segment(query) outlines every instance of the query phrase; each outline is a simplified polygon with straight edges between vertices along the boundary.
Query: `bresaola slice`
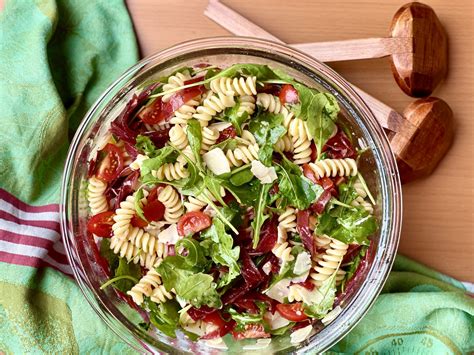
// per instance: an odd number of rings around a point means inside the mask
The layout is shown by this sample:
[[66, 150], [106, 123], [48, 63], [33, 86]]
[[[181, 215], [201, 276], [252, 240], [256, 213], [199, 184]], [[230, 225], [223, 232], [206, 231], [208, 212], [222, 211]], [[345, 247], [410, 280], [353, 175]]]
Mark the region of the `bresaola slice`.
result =
[[309, 224], [310, 210], [306, 210], [304, 211], [298, 211], [297, 216], [297, 229], [299, 234], [306, 249], [310, 252], [311, 256], [316, 256], [316, 249], [314, 240]]
[[342, 130], [338, 129], [338, 131], [335, 136], [329, 139], [323, 148], [323, 152], [326, 152], [328, 157], [332, 159], [354, 158], [357, 156], [356, 151], [353, 147], [350, 141], [347, 137]]

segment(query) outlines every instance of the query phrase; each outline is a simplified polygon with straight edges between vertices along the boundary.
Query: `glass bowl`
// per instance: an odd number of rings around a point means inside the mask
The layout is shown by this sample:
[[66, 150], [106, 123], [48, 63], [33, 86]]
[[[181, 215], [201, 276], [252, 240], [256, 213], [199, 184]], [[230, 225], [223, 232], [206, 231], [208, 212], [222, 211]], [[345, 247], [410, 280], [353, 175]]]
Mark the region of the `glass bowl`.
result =
[[283, 45], [253, 38], [221, 37], [195, 40], [177, 45], [144, 59], [131, 68], [106, 90], [89, 111], [76, 133], [70, 147], [62, 183], [61, 229], [69, 260], [80, 288], [91, 306], [108, 326], [133, 348], [141, 352], [193, 353], [252, 352], [245, 343], [225, 339], [228, 349], [217, 349], [206, 342], [192, 342], [181, 334], [174, 340], [151, 329], [147, 331], [138, 325], [142, 320], [139, 313], [110, 287], [102, 291], [100, 287], [108, 278], [98, 263], [96, 246], [88, 240], [86, 229], [88, 211], [84, 185], [87, 178], [87, 159], [94, 148], [105, 134], [111, 121], [116, 118], [133, 94], [140, 91], [151, 79], [167, 75], [179, 67], [207, 63], [223, 67], [236, 63], [259, 63], [282, 69], [306, 85], [334, 94], [341, 107], [342, 119], [355, 138], [355, 143], [371, 148], [363, 157], [360, 167], [372, 192], [377, 198], [376, 216], [379, 222], [379, 229], [373, 240], [374, 246], [370, 266], [358, 289], [341, 305], [342, 311], [333, 322], [300, 344], [291, 344], [287, 336], [274, 341], [266, 348], [254, 351], [280, 353], [312, 351], [319, 352], [327, 350], [352, 329], [368, 310], [381, 290], [387, 278], [397, 250], [401, 226], [401, 214], [402, 206], [400, 182], [397, 167], [386, 136], [368, 107], [345, 80], [326, 65], [298, 51]]

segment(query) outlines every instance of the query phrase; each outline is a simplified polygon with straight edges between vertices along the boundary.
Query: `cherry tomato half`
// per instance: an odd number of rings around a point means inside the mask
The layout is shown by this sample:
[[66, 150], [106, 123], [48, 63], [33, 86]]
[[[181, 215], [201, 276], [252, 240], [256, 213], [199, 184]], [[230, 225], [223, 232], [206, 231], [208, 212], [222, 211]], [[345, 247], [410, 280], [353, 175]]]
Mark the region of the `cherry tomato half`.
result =
[[265, 332], [264, 328], [262, 324], [246, 324], [245, 327], [243, 331], [232, 331], [232, 336], [233, 334], [234, 339], [240, 340], [241, 339], [249, 339], [266, 338], [270, 337], [270, 334]]
[[112, 233], [112, 225], [114, 224], [114, 220], [111, 218], [114, 216], [114, 212], [110, 211], [106, 211], [95, 215], [91, 217], [87, 224], [87, 230], [91, 233], [103, 238], [107, 238], [111, 237]]
[[298, 92], [297, 91], [293, 86], [289, 84], [284, 84], [286, 85], [283, 85], [279, 94], [279, 98], [281, 103], [284, 104], [288, 103], [293, 104], [298, 102], [299, 100]]
[[123, 157], [122, 152], [115, 144], [108, 143], [102, 151], [105, 155], [98, 168], [97, 177], [105, 182], [110, 182], [116, 179], [119, 175], [123, 169], [124, 165]]
[[136, 215], [132, 216], [131, 224], [135, 227], [143, 228], [147, 226], [149, 222], [158, 221], [162, 219], [164, 215], [165, 211], [165, 207], [163, 203], [157, 199], [159, 193], [158, 189], [153, 189], [148, 196], [147, 200], [147, 204], [143, 208], [143, 214], [146, 220], [146, 221]]
[[207, 228], [211, 225], [211, 218], [206, 214], [200, 211], [194, 211], [184, 214], [179, 220], [177, 226], [178, 234], [181, 236], [186, 236], [198, 232]]
[[299, 303], [287, 304], [278, 304], [276, 307], [277, 311], [281, 314], [281, 316], [291, 321], [297, 322], [302, 321], [308, 318], [306, 314], [304, 314], [302, 303], [298, 302]]

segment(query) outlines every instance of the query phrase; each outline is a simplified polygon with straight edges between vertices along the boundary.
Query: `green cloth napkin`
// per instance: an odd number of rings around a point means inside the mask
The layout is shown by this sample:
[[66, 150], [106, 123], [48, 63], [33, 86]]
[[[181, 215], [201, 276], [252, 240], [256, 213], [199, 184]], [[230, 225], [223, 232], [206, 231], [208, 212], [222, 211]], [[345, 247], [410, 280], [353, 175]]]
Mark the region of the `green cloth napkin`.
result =
[[[138, 59], [136, 43], [131, 23], [122, 0], [85, 1], [63, 0], [9, 0], [0, 17], [0, 353], [12, 354], [31, 353], [127, 353], [134, 352], [108, 329], [86, 302], [71, 275], [59, 236], [58, 211], [60, 180], [69, 141], [87, 109], [110, 83]], [[462, 284], [398, 255], [395, 265], [382, 294], [367, 315], [348, 336], [333, 348], [331, 352], [372, 354], [393, 353], [465, 353], [474, 350], [473, 328], [474, 318], [474, 304]]]

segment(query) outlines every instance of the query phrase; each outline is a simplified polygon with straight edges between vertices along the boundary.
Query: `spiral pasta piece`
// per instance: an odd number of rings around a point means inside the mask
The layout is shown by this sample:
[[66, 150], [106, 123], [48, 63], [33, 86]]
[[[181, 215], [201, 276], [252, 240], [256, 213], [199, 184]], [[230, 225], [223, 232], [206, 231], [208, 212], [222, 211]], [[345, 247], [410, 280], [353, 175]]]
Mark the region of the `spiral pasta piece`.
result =
[[[195, 197], [196, 196], [188, 196], [188, 201], [184, 202], [184, 206], [185, 206], [187, 212], [196, 211], [198, 211], [202, 209], [208, 205], [209, 204], [205, 201], [208, 200], [215, 201], [215, 197], [212, 195], [208, 189], [204, 189], [202, 193], [199, 195]], [[220, 193], [221, 197], [225, 196], [225, 191], [222, 187]]]
[[222, 77], [215, 79], [210, 82], [210, 87], [213, 92], [217, 93], [221, 93], [227, 95], [237, 95], [241, 96], [250, 95], [257, 95], [256, 86], [256, 76], [251, 76], [246, 78], [244, 77], [234, 78]]
[[216, 114], [221, 112], [227, 108], [235, 106], [235, 101], [233, 95], [227, 95], [220, 93], [216, 94], [218, 95], [213, 95], [205, 99], [201, 105], [197, 107], [195, 112], [192, 117], [196, 119], [200, 122], [201, 126], [208, 126], [209, 122]]
[[291, 232], [296, 232], [296, 225], [297, 227], [296, 218], [296, 209], [295, 209], [291, 207], [287, 207], [283, 213], [278, 217], [278, 221], [279, 223], [278, 227], [284, 228], [286, 231]]
[[[114, 236], [120, 239], [124, 240], [128, 240], [128, 237], [131, 226], [131, 221], [133, 217], [136, 213], [135, 204], [135, 194], [128, 196], [125, 200], [120, 203], [120, 207], [115, 211], [115, 216], [113, 217], [114, 223], [112, 226], [112, 231]], [[143, 204], [147, 199], [142, 199]]]
[[88, 191], [87, 196], [92, 216], [93, 215], [103, 212], [107, 211], [109, 209], [109, 205], [105, 195], [105, 192], [107, 188], [107, 184], [101, 180], [94, 176], [92, 176], [88, 182]]
[[314, 162], [309, 164], [310, 168], [312, 169], [318, 179], [324, 177], [347, 176], [355, 176], [358, 171], [357, 164], [355, 160], [351, 158], [347, 158], [343, 159], [326, 159]]
[[170, 129], [169, 134], [169, 139], [172, 145], [174, 145], [177, 149], [182, 150], [184, 150], [188, 145], [188, 140], [185, 129], [182, 125], [178, 124], [176, 124]]
[[173, 296], [172, 292], [175, 290], [171, 290], [171, 292], [168, 292], [164, 286], [165, 285], [159, 285], [158, 287], [153, 290], [150, 296], [150, 300], [155, 303], [163, 303], [173, 298]]
[[279, 97], [270, 94], [264, 93], [258, 93], [256, 103], [260, 106], [265, 110], [272, 113], [278, 114], [282, 114], [284, 119], [283, 120], [283, 125], [288, 131], [290, 124], [294, 118], [294, 114], [284, 105], [281, 104]]
[[218, 139], [220, 134], [217, 130], [207, 127], [202, 127], [202, 135], [201, 154], [202, 154], [208, 151], [212, 145], [216, 144], [217, 140]]
[[155, 264], [159, 259], [156, 254], [149, 254], [144, 252], [139, 248], [138, 248], [129, 241], [120, 239], [114, 236], [110, 240], [110, 249], [116, 254], [125, 259], [129, 262], [133, 262], [135, 264], [140, 263], [141, 266], [151, 270]]
[[165, 208], [164, 218], [167, 222], [172, 223], [176, 223], [183, 214], [183, 206], [181, 201], [180, 196], [177, 192], [172, 186], [168, 185], [160, 192], [158, 196], [158, 200], [164, 204]]
[[[320, 286], [327, 279], [337, 271], [348, 248], [348, 245], [339, 241], [335, 239], [331, 239], [331, 242], [328, 249], [322, 254], [316, 260], [315, 266], [313, 267], [314, 271], [310, 275], [315, 285]], [[342, 270], [336, 273], [336, 282], [340, 282], [343, 278], [345, 273]]]
[[289, 136], [288, 135], [284, 135], [284, 136], [280, 138], [274, 146], [276, 149], [282, 152], [292, 152], [294, 148], [293, 146], [293, 142]]
[[314, 237], [316, 246], [318, 250], [324, 249], [324, 250], [329, 248], [331, 242], [331, 238], [330, 238], [326, 235], [318, 236], [320, 235], [315, 235]]
[[307, 139], [298, 139], [293, 142], [293, 163], [299, 165], [301, 165], [307, 163], [311, 161], [312, 150], [311, 145], [311, 141]]
[[166, 163], [161, 166], [158, 170], [153, 170], [152, 175], [157, 179], [170, 181], [179, 180], [185, 178], [189, 176], [189, 172], [187, 170], [184, 166], [184, 161], [179, 161], [175, 163]]
[[144, 301], [144, 297], [150, 297], [153, 291], [153, 289], [158, 288], [161, 284], [161, 278], [154, 268], [151, 268], [147, 273], [147, 274], [142, 277], [137, 284], [132, 287], [133, 288], [126, 293], [131, 296], [133, 300], [137, 305], [141, 305]]
[[159, 259], [163, 258], [167, 256], [167, 246], [163, 243], [159, 242], [157, 237], [153, 236], [149, 233], [140, 228], [136, 227], [131, 227], [128, 234], [128, 240], [134, 245], [140, 249], [144, 252], [150, 254], [156, 254]]
[[367, 193], [362, 183], [358, 178], [354, 183], [353, 187], [358, 196], [351, 202], [351, 205], [357, 207], [361, 206], [363, 208], [370, 214], [373, 214], [374, 211], [373, 206], [370, 202], [366, 200], [367, 194]]
[[258, 144], [254, 144], [247, 146], [239, 146], [234, 150], [229, 150], [225, 153], [231, 167], [238, 167], [244, 164], [248, 164], [253, 161], [258, 159], [258, 154], [259, 148]]
[[243, 130], [242, 133], [241, 137], [237, 137], [235, 138], [239, 140], [239, 142], [247, 146], [250, 145], [256, 144], [256, 140], [254, 136], [251, 132], [247, 130]]
[[200, 102], [200, 97], [199, 97], [192, 99], [187, 102], [174, 112], [174, 116], [171, 118], [169, 122], [173, 124], [186, 124], [189, 119], [191, 119], [196, 112], [196, 107], [199, 106]]
[[250, 116], [254, 113], [256, 105], [255, 104], [255, 100], [254, 96], [248, 95], [244, 95], [246, 96], [241, 96], [239, 102], [239, 106], [237, 110], [237, 115], [240, 116], [244, 114], [244, 112], [247, 112], [249, 117]]
[[292, 255], [291, 254], [292, 248], [289, 244], [288, 242], [282, 242], [284, 243], [277, 244], [273, 247], [272, 252], [275, 256], [276, 256], [281, 260], [281, 264], [283, 265], [288, 262], [294, 260], [294, 256]]
[[[184, 82], [190, 79], [191, 79], [191, 77], [188, 71], [183, 71], [185, 72], [179, 72], [169, 77], [167, 83], [163, 85], [163, 92], [164, 92], [175, 89], [184, 85]], [[164, 102], [168, 102], [171, 97], [174, 93], [170, 93], [162, 96], [162, 101]]]

